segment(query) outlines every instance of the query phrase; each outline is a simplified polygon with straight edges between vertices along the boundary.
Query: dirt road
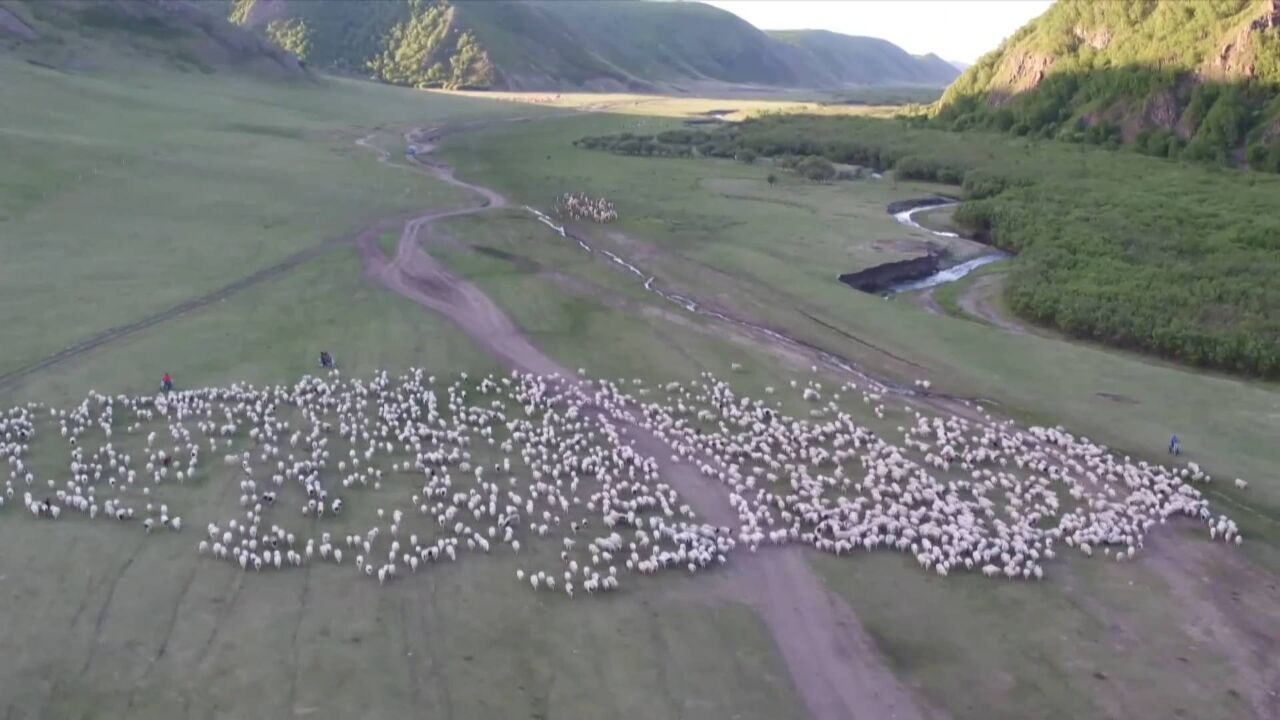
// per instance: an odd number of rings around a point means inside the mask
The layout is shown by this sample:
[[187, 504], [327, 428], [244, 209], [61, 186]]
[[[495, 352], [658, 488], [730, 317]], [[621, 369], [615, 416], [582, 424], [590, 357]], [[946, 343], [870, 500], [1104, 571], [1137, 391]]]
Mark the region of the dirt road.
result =
[[1002, 280], [1000, 275], [988, 275], [979, 278], [961, 293], [956, 302], [962, 311], [973, 317], [1012, 334], [1026, 335], [1030, 333], [1027, 327], [997, 311], [993, 304], [992, 293], [996, 292], [996, 285]]
[[[907, 720], [940, 716], [888, 670], [868, 634], [845, 602], [827, 588], [796, 548], [772, 548], [740, 562], [721, 577], [717, 593], [751, 606], [768, 627], [798, 691], [814, 720]], [[427, 211], [406, 223], [393, 258], [386, 257], [374, 236], [361, 238], [357, 245], [368, 275], [391, 290], [451, 320], [480, 347], [510, 367], [529, 372], [574, 377], [570, 372], [535, 347], [497, 305], [475, 286], [447, 270], [421, 247], [431, 236], [431, 225], [437, 220], [483, 212], [507, 205], [501, 193], [456, 179], [450, 167], [423, 158], [441, 131], [417, 131], [405, 137], [417, 149], [418, 165], [438, 179], [475, 193], [476, 199], [465, 206]], [[738, 521], [725, 489], [689, 464], [670, 461], [670, 447], [635, 424], [627, 428], [638, 449], [662, 462], [664, 479], [672, 484], [707, 521], [736, 527]]]

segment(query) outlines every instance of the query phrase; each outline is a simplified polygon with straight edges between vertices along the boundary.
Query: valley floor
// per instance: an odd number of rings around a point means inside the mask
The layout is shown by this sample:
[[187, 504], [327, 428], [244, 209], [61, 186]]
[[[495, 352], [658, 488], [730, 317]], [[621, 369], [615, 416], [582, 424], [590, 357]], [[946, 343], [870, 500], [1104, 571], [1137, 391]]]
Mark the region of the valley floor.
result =
[[[1022, 331], [999, 310], [993, 274], [979, 274], [958, 290], [953, 304], [982, 323], [952, 317], [934, 289], [942, 314], [853, 292], [836, 275], [903, 257], [930, 235], [896, 224], [885, 205], [939, 190], [933, 185], [870, 180], [824, 186], [766, 181], [767, 168], [724, 161], [617, 158], [572, 147], [581, 135], [678, 126], [678, 120], [622, 115], [583, 115], [335, 81], [294, 91], [219, 78], [150, 77], [139, 83], [0, 64], [0, 76], [23, 112], [0, 120], [0, 150], [22, 162], [0, 169], [5, 265], [0, 268], [0, 402], [73, 404], [89, 391], [149, 393], [163, 371], [185, 386], [291, 382], [313, 370], [318, 350], [331, 350], [348, 376], [420, 366], [438, 374], [522, 370], [663, 382], [713, 372], [754, 397], [795, 377], [878, 385], [889, 399], [884, 419], [864, 408], [859, 419], [887, 434], [919, 412], [1065, 426], [1139, 458], [1166, 463], [1162, 445], [1174, 431], [1217, 481], [1203, 492], [1245, 530], [1245, 545], [1227, 548], [1190, 523], [1158, 528], [1133, 564], [1073, 557], [1054, 562], [1044, 583], [926, 575], [905, 555], [876, 552], [843, 558], [789, 549], [761, 552], [714, 578], [663, 577], [606, 598], [570, 601], [512, 590], [513, 556], [443, 567], [385, 588], [343, 577], [325, 566], [261, 578], [195, 558], [192, 537], [145, 538], [137, 530], [83, 523], [54, 527], [7, 510], [0, 520], [0, 586], [7, 610], [0, 646], [25, 649], [0, 661], [0, 698], [9, 717], [246, 717], [399, 717], [413, 713], [447, 717], [965, 718], [1280, 717], [1280, 531], [1277, 526], [1280, 394], [1275, 386], [1198, 373]], [[539, 219], [559, 193], [573, 190], [614, 200], [621, 220], [602, 226]], [[191, 519], [234, 506], [231, 474], [176, 496]], [[708, 518], [724, 511], [725, 496], [677, 473], [670, 480]], [[90, 96], [107, 108], [91, 119], [75, 111]]]

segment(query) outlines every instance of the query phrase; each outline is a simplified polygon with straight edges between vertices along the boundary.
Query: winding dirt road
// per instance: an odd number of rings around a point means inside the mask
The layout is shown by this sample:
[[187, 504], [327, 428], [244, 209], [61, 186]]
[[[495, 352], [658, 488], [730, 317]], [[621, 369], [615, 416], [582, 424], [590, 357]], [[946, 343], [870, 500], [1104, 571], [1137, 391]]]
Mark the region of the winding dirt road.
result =
[[[719, 575], [715, 595], [739, 601], [754, 609], [768, 629], [810, 714], [817, 720], [910, 720], [942, 716], [887, 669], [873, 642], [846, 602], [826, 587], [796, 547], [766, 548], [748, 558], [736, 558], [730, 570]], [[474, 285], [451, 273], [422, 248], [436, 220], [479, 213], [507, 206], [507, 200], [498, 192], [457, 179], [449, 167], [424, 157], [442, 130], [409, 132], [405, 139], [417, 149], [417, 165], [440, 180], [472, 192], [477, 200], [459, 207], [426, 211], [406, 223], [393, 258], [386, 257], [375, 237], [361, 237], [357, 243], [367, 274], [389, 289], [451, 320], [480, 347], [513, 369], [570, 378], [574, 375], [533, 345], [499, 307]], [[691, 464], [670, 461], [670, 447], [635, 423], [626, 429], [638, 450], [659, 459], [665, 477], [708, 522], [736, 526], [737, 517], [724, 488], [706, 478]], [[377, 150], [385, 162], [388, 153], [364, 141], [360, 145]]]

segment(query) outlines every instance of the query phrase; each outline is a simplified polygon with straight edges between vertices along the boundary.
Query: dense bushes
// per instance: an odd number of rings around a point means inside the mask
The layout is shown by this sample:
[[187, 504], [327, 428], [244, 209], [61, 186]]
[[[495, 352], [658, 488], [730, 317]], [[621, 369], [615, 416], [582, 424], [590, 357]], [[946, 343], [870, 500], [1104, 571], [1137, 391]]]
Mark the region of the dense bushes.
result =
[[819, 156], [808, 156], [795, 165], [795, 171], [804, 178], [816, 182], [828, 182], [835, 178], [836, 170], [833, 164], [828, 160]]
[[[856, 157], [864, 166], [893, 171], [904, 178], [961, 182], [966, 201], [955, 211], [955, 221], [1002, 248], [1019, 254], [1007, 287], [1009, 305], [1018, 314], [1082, 338], [1159, 354], [1185, 363], [1268, 377], [1280, 377], [1280, 218], [1272, 207], [1280, 192], [1280, 177], [1154, 160], [1138, 155], [980, 132], [959, 134], [882, 120], [781, 116], [746, 121], [728, 129], [666, 137], [686, 144], [662, 147], [710, 146], [752, 150], [782, 168], [797, 169], [815, 156], [842, 163]], [[1280, 163], [1280, 139], [1257, 138], [1248, 155], [1250, 164]], [[1177, 142], [1174, 135], [1156, 131], [1143, 136], [1140, 151], [1164, 157]], [[616, 151], [633, 136], [580, 140], [579, 145]], [[1097, 131], [1096, 137], [1115, 137], [1111, 129]]]
[[928, 181], [959, 185], [963, 182], [965, 175], [964, 170], [940, 162], [935, 159], [916, 155], [908, 155], [895, 161], [893, 168], [895, 175], [900, 179]]

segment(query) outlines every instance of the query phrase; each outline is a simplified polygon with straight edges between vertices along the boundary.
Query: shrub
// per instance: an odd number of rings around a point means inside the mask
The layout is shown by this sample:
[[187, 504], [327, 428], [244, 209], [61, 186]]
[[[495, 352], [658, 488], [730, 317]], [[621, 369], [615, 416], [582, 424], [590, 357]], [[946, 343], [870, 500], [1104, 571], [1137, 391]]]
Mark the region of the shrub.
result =
[[830, 161], [820, 156], [808, 156], [795, 165], [796, 172], [807, 179], [816, 182], [828, 182], [836, 176], [836, 169]]

